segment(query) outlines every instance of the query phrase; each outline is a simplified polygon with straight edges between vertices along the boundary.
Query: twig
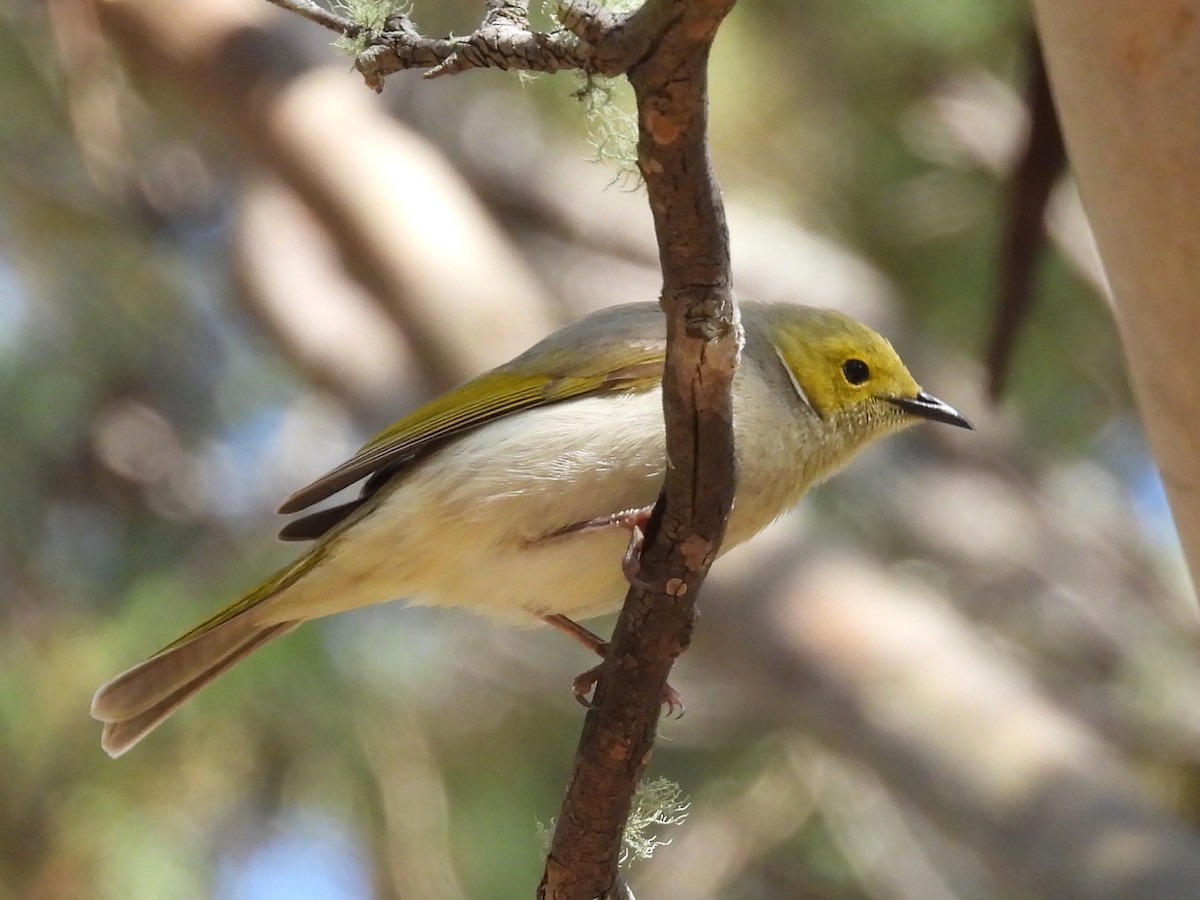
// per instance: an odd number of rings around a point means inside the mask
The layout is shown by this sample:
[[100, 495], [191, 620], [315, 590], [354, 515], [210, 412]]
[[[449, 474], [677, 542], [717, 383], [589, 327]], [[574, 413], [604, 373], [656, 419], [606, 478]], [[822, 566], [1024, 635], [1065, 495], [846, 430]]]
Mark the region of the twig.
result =
[[355, 65], [369, 85], [378, 92], [387, 76], [398, 71], [416, 68], [427, 68], [426, 77], [431, 78], [475, 68], [537, 71], [549, 73], [571, 69], [615, 75], [620, 73], [619, 66], [605, 65], [594, 51], [569, 32], [546, 33], [531, 31], [520, 25], [494, 15], [469, 36], [454, 38], [428, 38], [421, 35], [406, 16], [396, 14], [389, 19], [387, 29], [370, 37], [365, 48], [358, 55]]
[[497, 24], [485, 24], [468, 37], [443, 41], [428, 41], [406, 37], [392, 46], [398, 60], [410, 58], [401, 56], [402, 51], [411, 50], [415, 55], [410, 59], [419, 60], [420, 50], [427, 49], [438, 55], [448, 49], [449, 53], [425, 73], [426, 79], [476, 68], [496, 68], [504, 70], [527, 70], [554, 72], [566, 69], [590, 69], [586, 56], [579, 53], [580, 46], [574, 37], [565, 33], [548, 34], [530, 31], [525, 27], [500, 19]]
[[350, 38], [358, 37], [363, 31], [363, 27], [346, 18], [327, 10], [311, 0], [268, 0], [273, 4], [290, 11]]
[[625, 73], [645, 54], [654, 35], [651, 30], [626, 28], [634, 14], [622, 16], [588, 0], [560, 0], [558, 12], [564, 29], [545, 33], [529, 28], [527, 0], [486, 0], [485, 15], [478, 29], [466, 36], [433, 38], [422, 35], [408, 16], [399, 12], [389, 15], [381, 31], [374, 31], [319, 6], [311, 0], [269, 0], [278, 5], [342, 35], [362, 41], [355, 65], [371, 88], [378, 92], [389, 74], [408, 69], [426, 69], [425, 77], [436, 77], [478, 67], [551, 73], [569, 69], [615, 77]]

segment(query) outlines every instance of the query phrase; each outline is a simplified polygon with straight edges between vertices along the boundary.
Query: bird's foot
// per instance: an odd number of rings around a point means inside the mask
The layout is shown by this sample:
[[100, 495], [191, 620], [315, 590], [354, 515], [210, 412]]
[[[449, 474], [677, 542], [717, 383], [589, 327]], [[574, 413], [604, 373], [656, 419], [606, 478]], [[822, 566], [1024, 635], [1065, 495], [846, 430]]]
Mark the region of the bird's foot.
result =
[[[622, 560], [622, 571], [630, 585], [642, 590], [653, 590], [650, 586], [640, 578], [640, 557], [644, 544], [644, 530], [651, 517], [653, 505], [640, 508], [630, 509], [566, 526], [549, 533], [543, 539], [614, 528], [629, 528], [630, 539]], [[602, 658], [607, 658], [609, 644], [588, 629], [564, 615], [550, 614], [540, 617], [547, 623], [566, 634]], [[596, 666], [578, 676], [573, 683], [573, 693], [578, 702], [590, 709], [593, 705], [590, 696], [598, 680], [601, 666]], [[668, 684], [663, 689], [662, 703], [668, 707], [668, 715], [681, 717], [686, 709], [680, 693]]]
[[[543, 621], [566, 634], [602, 658], [606, 658], [610, 644], [588, 629], [566, 616], [554, 614], [542, 616]], [[595, 708], [590, 696], [598, 680], [602, 666], [598, 665], [577, 676], [573, 683], [573, 694], [579, 703], [589, 709]], [[665, 684], [661, 701], [667, 708], [667, 715], [681, 718], [686, 710], [682, 695], [669, 684]]]
[[636, 589], [648, 592], [652, 590], [651, 586], [640, 577], [641, 569], [641, 555], [644, 545], [644, 535], [643, 526], [639, 524], [632, 524], [630, 539], [622, 559], [622, 571], [628, 583]]
[[[594, 667], [577, 676], [573, 683], [573, 691], [575, 698], [580, 704], [589, 709], [596, 708], [590, 696], [599, 678], [602, 664]], [[669, 684], [664, 685], [660, 703], [667, 707], [666, 716], [671, 717], [682, 718], [686, 710], [682, 695]]]

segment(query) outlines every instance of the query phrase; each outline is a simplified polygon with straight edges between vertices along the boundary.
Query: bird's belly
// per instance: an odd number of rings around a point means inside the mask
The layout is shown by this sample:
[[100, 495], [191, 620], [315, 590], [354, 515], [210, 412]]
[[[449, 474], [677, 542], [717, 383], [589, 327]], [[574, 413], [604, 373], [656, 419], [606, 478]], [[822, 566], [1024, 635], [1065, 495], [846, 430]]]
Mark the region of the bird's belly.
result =
[[622, 574], [621, 559], [630, 537], [627, 530], [615, 528], [604, 531], [565, 535], [534, 544], [467, 541], [459, 543], [452, 554], [440, 545], [418, 562], [405, 551], [412, 548], [398, 535], [393, 545], [398, 555], [388, 559], [360, 543], [324, 562], [297, 587], [284, 592], [271, 619], [312, 618], [394, 599], [404, 599], [413, 604], [460, 607], [513, 624], [535, 624], [535, 617], [551, 613], [586, 619], [620, 607], [628, 587]]
[[493, 548], [480, 554], [477, 560], [456, 568], [452, 573], [445, 573], [434, 590], [411, 597], [414, 603], [466, 607], [491, 617], [522, 625], [535, 623], [534, 616], [560, 614], [575, 619], [584, 619], [619, 609], [628, 589], [621, 567], [621, 559], [629, 540], [629, 531], [619, 528], [611, 528], [601, 532], [579, 533], [550, 538], [537, 543]]
[[[535, 615], [554, 613], [583, 618], [618, 608], [627, 590], [620, 563], [629, 539], [629, 530], [617, 526], [553, 536], [557, 530], [653, 502], [662, 484], [664, 459], [659, 392], [592, 398], [527, 412], [478, 430], [435, 454], [392, 488], [384, 487], [372, 509], [321, 548], [321, 560], [307, 576], [266, 603], [262, 620], [318, 617], [396, 598], [427, 605], [459, 606], [507, 621], [526, 623]], [[614, 436], [613, 419], [622, 423]], [[610, 404], [622, 406], [615, 417]]]

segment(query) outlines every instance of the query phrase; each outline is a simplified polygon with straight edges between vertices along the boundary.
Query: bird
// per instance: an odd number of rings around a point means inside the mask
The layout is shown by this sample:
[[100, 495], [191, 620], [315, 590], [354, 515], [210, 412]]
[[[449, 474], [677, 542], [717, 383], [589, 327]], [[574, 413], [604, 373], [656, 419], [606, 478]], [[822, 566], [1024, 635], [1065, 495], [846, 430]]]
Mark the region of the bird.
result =
[[[632, 534], [643, 524], [661, 489], [666, 465], [661, 383], [666, 343], [664, 317], [657, 303], [645, 302], [608, 307], [567, 325], [513, 359], [422, 405], [366, 443], [353, 457], [288, 497], [278, 509], [285, 515], [311, 510], [282, 528], [281, 539], [313, 542], [296, 560], [150, 657], [100, 686], [92, 700], [91, 716], [103, 723], [101, 746], [113, 758], [124, 754], [206, 684], [258, 649], [312, 619], [400, 598], [412, 604], [460, 607], [512, 624], [551, 623], [602, 654], [605, 644], [578, 621], [618, 609], [628, 589]], [[832, 475], [872, 441], [923, 420], [972, 428], [962, 413], [922, 389], [886, 338], [845, 313], [797, 304], [741, 301], [742, 344], [731, 390], [737, 483], [721, 552], [743, 543], [796, 504], [809, 487]], [[361, 481], [358, 496], [313, 512], [311, 507]]]

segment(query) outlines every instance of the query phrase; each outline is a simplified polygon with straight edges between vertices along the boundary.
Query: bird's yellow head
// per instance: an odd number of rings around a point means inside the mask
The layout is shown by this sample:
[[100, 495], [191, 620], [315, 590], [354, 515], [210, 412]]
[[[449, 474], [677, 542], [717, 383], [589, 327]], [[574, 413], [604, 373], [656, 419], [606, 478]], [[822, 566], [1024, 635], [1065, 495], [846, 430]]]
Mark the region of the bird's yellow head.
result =
[[823, 420], [837, 423], [866, 437], [891, 431], [923, 419], [970, 428], [968, 420], [947, 404], [923, 391], [886, 338], [854, 319], [834, 310], [800, 307], [772, 307], [768, 328], [770, 339], [800, 398]]

